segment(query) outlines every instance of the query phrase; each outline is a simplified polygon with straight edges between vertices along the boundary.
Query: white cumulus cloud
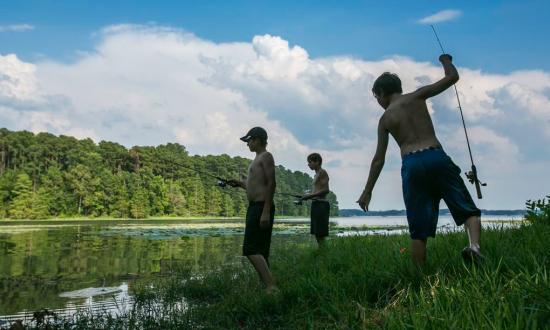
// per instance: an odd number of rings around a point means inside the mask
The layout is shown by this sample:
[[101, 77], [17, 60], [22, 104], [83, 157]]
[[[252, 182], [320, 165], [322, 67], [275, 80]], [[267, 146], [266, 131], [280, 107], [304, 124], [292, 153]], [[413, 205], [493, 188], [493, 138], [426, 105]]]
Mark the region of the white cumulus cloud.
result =
[[418, 23], [423, 24], [432, 24], [439, 23], [456, 19], [462, 15], [462, 13], [460, 10], [446, 9], [448, 10], [443, 10], [418, 20]]
[[0, 32], [22, 32], [32, 30], [35, 28], [33, 25], [27, 24], [13, 24], [11, 25], [6, 25], [0, 26]]
[[[309, 152], [320, 152], [331, 175], [331, 188], [338, 194], [342, 207], [352, 207], [365, 183], [371, 158], [376, 146], [376, 126], [382, 111], [370, 92], [374, 78], [386, 70], [399, 73], [406, 93], [441, 78], [444, 72], [439, 65], [398, 55], [374, 62], [346, 56], [313, 59], [305, 49], [278, 36], [266, 35], [256, 36], [249, 42], [215, 43], [175, 28], [154, 26], [118, 25], [103, 28], [94, 48], [69, 64], [48, 59], [28, 64], [13, 55], [0, 56], [0, 123], [10, 129], [25, 129], [115, 141], [127, 145], [154, 145], [170, 142], [182, 142], [192, 153], [252, 156], [239, 138], [252, 126], [265, 126], [269, 135], [269, 147], [278, 163], [296, 170], [308, 171], [305, 158]], [[521, 71], [504, 74], [488, 74], [478, 70], [459, 68], [461, 79], [458, 85], [467, 123], [470, 127], [472, 146], [480, 174], [489, 183], [481, 208], [521, 208], [526, 199], [540, 197], [547, 193], [547, 185], [540, 178], [546, 175], [543, 169], [550, 167], [550, 152], [541, 147], [550, 143], [548, 131], [550, 75], [543, 71]], [[430, 107], [439, 137], [448, 152], [464, 170], [470, 165], [454, 92], [448, 91], [430, 100]], [[403, 208], [400, 180], [400, 160], [398, 147], [392, 142], [389, 147], [385, 169], [374, 192], [372, 209]], [[524, 174], [526, 168], [535, 173]]]

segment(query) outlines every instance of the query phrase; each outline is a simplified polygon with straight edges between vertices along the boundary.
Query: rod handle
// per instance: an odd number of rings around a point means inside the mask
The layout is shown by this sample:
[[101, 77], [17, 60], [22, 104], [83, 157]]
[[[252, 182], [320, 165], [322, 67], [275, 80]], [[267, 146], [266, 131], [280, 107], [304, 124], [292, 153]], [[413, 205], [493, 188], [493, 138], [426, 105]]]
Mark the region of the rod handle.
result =
[[466, 176], [470, 183], [474, 184], [476, 189], [477, 197], [478, 199], [482, 199], [481, 186], [486, 186], [486, 184], [480, 182], [478, 177], [477, 175], [477, 171], [476, 167], [472, 163], [471, 171], [467, 172]]
[[475, 185], [477, 196], [478, 199], [482, 199], [482, 195], [480, 182], [478, 177], [477, 175], [477, 171], [476, 166], [472, 164], [472, 168], [473, 180]]
[[482, 199], [482, 195], [481, 191], [480, 184], [479, 180], [476, 180], [475, 183], [476, 190], [477, 194], [477, 198], [480, 199]]

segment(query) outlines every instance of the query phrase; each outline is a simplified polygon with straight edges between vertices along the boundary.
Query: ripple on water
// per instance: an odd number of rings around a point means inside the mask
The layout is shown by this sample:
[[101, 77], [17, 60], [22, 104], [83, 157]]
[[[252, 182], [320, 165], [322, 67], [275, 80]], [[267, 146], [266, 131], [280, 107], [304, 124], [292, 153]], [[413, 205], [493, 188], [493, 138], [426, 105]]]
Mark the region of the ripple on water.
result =
[[[121, 316], [127, 314], [132, 310], [134, 303], [133, 297], [130, 295], [127, 283], [123, 282], [121, 285], [114, 287], [92, 287], [71, 291], [63, 292], [59, 294], [61, 298], [68, 298], [64, 308], [42, 310], [37, 312], [43, 314], [42, 318], [53, 320], [60, 317], [65, 318], [69, 318], [80, 312], [84, 312], [94, 315], [102, 315]], [[9, 326], [19, 321], [28, 326], [36, 326], [36, 312], [26, 310], [12, 315], [0, 315], [0, 327], [5, 326]]]
[[119, 286], [115, 287], [93, 287], [87, 288], [71, 291], [60, 293], [59, 296], [65, 298], [88, 298], [97, 296], [106, 295], [118, 292], [128, 292], [128, 286], [125, 282]]

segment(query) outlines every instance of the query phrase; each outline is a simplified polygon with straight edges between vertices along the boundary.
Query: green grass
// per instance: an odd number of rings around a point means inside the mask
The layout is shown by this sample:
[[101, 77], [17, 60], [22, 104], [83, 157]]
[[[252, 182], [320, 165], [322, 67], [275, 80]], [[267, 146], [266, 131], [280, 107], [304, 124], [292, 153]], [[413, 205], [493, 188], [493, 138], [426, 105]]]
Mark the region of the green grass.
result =
[[[428, 262], [421, 270], [410, 264], [409, 239], [406, 235], [332, 238], [324, 250], [318, 250], [312, 242], [298, 243], [272, 251], [272, 270], [282, 292], [274, 296], [265, 295], [251, 266], [246, 262], [223, 266], [199, 276], [181, 271], [178, 277], [159, 281], [152, 287], [143, 287], [137, 290], [136, 305], [131, 313], [119, 318], [81, 314], [57, 324], [61, 328], [134, 328], [275, 329], [367, 329], [373, 328], [396, 329], [533, 329], [548, 328], [550, 324], [550, 225], [536, 224], [513, 229], [483, 231], [482, 250], [488, 260], [481, 266], [465, 264], [460, 257], [460, 251], [468, 241], [464, 233], [441, 234], [428, 243]], [[182, 301], [188, 303], [187, 307], [180, 306]]]

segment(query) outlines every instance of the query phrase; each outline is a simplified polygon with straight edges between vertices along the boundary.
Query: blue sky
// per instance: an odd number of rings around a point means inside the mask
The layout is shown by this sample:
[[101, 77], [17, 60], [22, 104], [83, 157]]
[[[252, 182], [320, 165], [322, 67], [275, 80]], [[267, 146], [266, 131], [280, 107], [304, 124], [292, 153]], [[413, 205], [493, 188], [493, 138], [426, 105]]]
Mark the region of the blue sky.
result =
[[545, 41], [550, 31], [550, 2], [545, 1], [292, 1], [62, 1], [41, 0], [37, 1], [12, 1], [3, 3], [0, 25], [31, 24], [35, 29], [25, 32], [0, 32], [0, 53], [16, 53], [23, 59], [34, 60], [42, 56], [71, 62], [77, 55], [77, 50], [89, 51], [94, 43], [94, 32], [108, 25], [123, 23], [143, 24], [153, 22], [162, 25], [174, 26], [190, 31], [202, 38], [218, 42], [248, 41], [255, 35], [268, 34], [284, 36], [290, 43], [306, 48], [312, 57], [347, 54], [360, 58], [378, 59], [395, 54], [407, 55], [421, 61], [432, 61], [439, 50], [428, 27], [415, 23], [418, 19], [448, 8], [460, 10], [462, 14], [458, 19], [437, 25], [448, 52], [453, 53], [460, 64], [490, 72], [507, 72], [520, 69], [549, 69], [549, 43]]
[[[304, 158], [311, 152], [321, 152], [331, 176], [331, 186], [344, 208], [356, 207], [355, 203], [365, 183], [376, 142], [376, 126], [382, 111], [370, 91], [374, 79], [384, 71], [398, 72], [406, 92], [442, 78], [443, 72], [437, 60], [440, 51], [429, 26], [420, 24], [419, 20], [448, 17], [435, 25], [447, 51], [453, 55], [461, 76], [458, 85], [480, 178], [489, 183], [479, 207], [487, 209], [523, 208], [526, 199], [536, 199], [548, 194], [548, 174], [550, 150], [539, 147], [550, 144], [550, 100], [549, 29], [550, 1], [155, 1], [42, 1], [13, 1], [3, 3], [0, 18], [0, 127], [16, 130], [42, 131], [121, 143], [127, 146], [179, 142], [194, 154], [222, 154], [252, 156], [238, 139], [252, 126], [265, 126], [271, 136], [269, 147], [278, 163], [294, 170], [308, 171]], [[450, 90], [428, 101], [438, 137], [457, 164], [465, 171], [470, 165], [454, 94]], [[372, 209], [402, 209], [399, 150], [393, 141], [389, 148], [385, 167], [373, 194]]]

